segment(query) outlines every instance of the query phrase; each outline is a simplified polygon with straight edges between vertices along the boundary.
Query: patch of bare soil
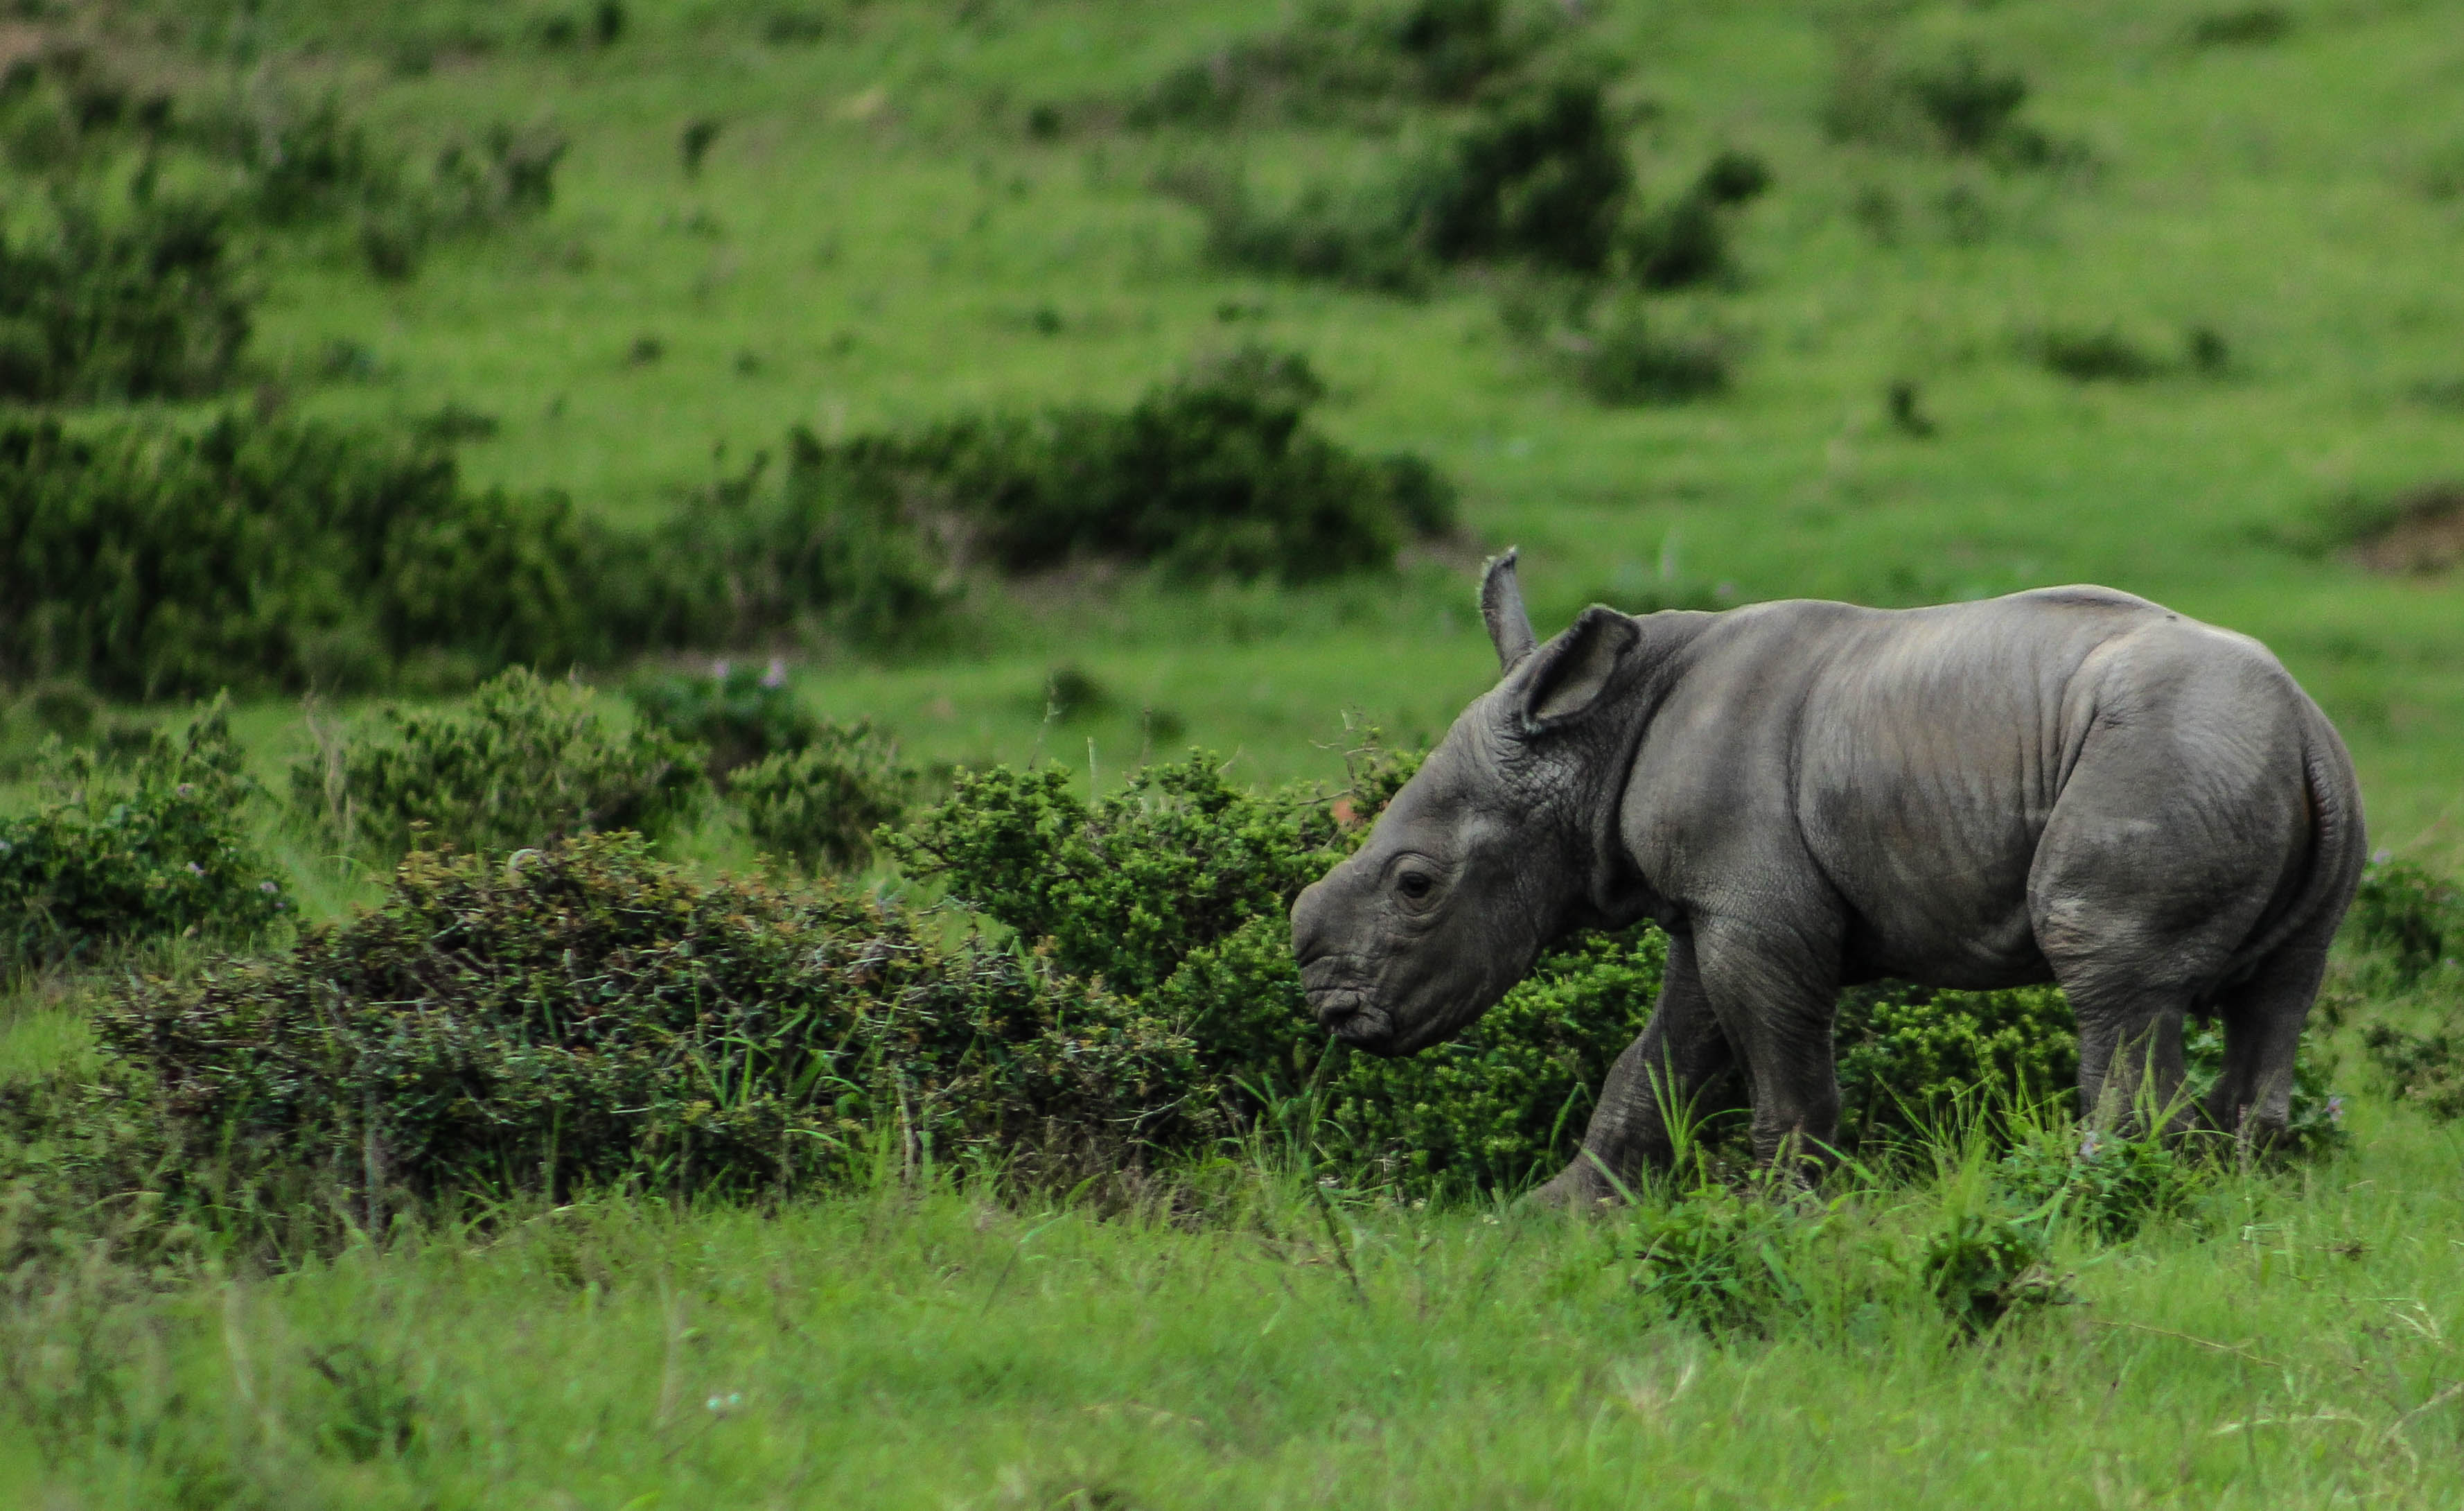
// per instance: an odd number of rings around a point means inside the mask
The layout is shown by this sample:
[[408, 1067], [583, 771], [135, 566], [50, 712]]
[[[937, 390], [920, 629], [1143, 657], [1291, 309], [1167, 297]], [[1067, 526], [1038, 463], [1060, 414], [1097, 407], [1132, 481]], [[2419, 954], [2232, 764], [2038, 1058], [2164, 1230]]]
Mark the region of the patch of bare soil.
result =
[[2419, 489], [2400, 500], [2388, 523], [2356, 540], [2345, 551], [2346, 558], [2368, 570], [2388, 575], [2426, 575], [2445, 572], [2464, 565], [2464, 484], [2438, 484]]

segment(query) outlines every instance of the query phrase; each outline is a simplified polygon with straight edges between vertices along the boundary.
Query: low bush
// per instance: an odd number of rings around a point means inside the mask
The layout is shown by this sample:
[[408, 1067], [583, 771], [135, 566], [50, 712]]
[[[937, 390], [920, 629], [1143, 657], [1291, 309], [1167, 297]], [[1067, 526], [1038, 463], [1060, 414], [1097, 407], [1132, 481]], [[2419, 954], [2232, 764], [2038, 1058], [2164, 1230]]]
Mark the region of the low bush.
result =
[[2385, 1021], [2365, 1025], [2362, 1035], [2366, 1055], [2383, 1077], [2391, 1096], [2443, 1121], [2464, 1118], [2464, 1032], [2453, 1027], [2420, 1034]]
[[957, 554], [1023, 572], [1087, 554], [1152, 563], [1179, 575], [1275, 576], [1299, 581], [1390, 566], [1396, 549], [1414, 534], [1441, 534], [1453, 526], [1452, 490], [1419, 457], [1363, 458], [1327, 438], [1308, 421], [1325, 388], [1302, 357], [1246, 346], [1152, 389], [1125, 412], [1064, 409], [1031, 419], [967, 418], [905, 436], [869, 436], [829, 447], [799, 435], [790, 474], [846, 511], [869, 509], [891, 534], [920, 531], [956, 544]]
[[783, 661], [774, 658], [764, 670], [726, 661], [715, 662], [708, 676], [675, 674], [641, 678], [627, 691], [642, 722], [677, 739], [701, 744], [707, 752], [703, 767], [722, 788], [729, 773], [771, 755], [801, 750], [813, 743], [824, 727], [820, 718], [803, 707], [788, 685]]
[[1726, 391], [1731, 380], [1732, 362], [1727, 344], [1712, 334], [1667, 335], [1642, 308], [1626, 308], [1598, 329], [1572, 334], [1564, 339], [1576, 378], [1593, 399], [1603, 405], [1617, 407], [1679, 404]]
[[1767, 1189], [1743, 1191], [1707, 1180], [1672, 1202], [1648, 1205], [1621, 1236], [1619, 1249], [1634, 1293], [1655, 1307], [1715, 1333], [1769, 1334], [1784, 1319], [1805, 1315], [1813, 1304], [1803, 1271], [1827, 1214], [1803, 1212], [1784, 1193]]
[[606, 645], [585, 594], [596, 589], [589, 539], [561, 495], [474, 494], [461, 486], [451, 453], [375, 433], [225, 415], [195, 433], [129, 421], [70, 431], [51, 419], [0, 421], [0, 673], [14, 678], [64, 676], [133, 699], [312, 686], [353, 689], [422, 675], [447, 680], [522, 660], [560, 666]]
[[576, 834], [622, 829], [656, 833], [673, 825], [698, 802], [703, 784], [699, 748], [646, 727], [616, 735], [602, 722], [587, 688], [546, 680], [517, 667], [476, 689], [466, 709], [383, 710], [380, 728], [329, 736], [324, 748], [301, 759], [290, 771], [295, 807], [342, 838], [381, 854], [400, 854], [426, 838], [472, 850], [501, 853]]
[[1192, 1079], [1187, 1043], [1115, 997], [1054, 978], [1043, 959], [969, 937], [947, 943], [935, 922], [827, 891], [781, 893], [747, 881], [698, 883], [653, 860], [639, 837], [610, 834], [558, 843], [513, 858], [414, 854], [398, 871], [381, 907], [307, 934], [287, 954], [218, 965], [187, 983], [134, 978], [95, 1022], [105, 1058], [136, 1071], [178, 1162], [166, 1180], [232, 1211], [320, 1200], [344, 1220], [381, 1226], [387, 1208], [462, 1191], [551, 1196], [616, 1183], [673, 1193], [769, 1194], [860, 1169], [884, 1153], [905, 1167], [983, 1152], [997, 1160], [1133, 1161], [1149, 1142], [1185, 1142], [1210, 1111], [1180, 1097]]
[[2049, 1227], [2042, 1219], [2003, 1214], [1988, 1205], [1968, 1206], [1955, 1201], [1947, 1210], [1942, 1226], [1928, 1237], [1918, 1260], [1918, 1270], [1928, 1291], [1952, 1322], [1972, 1337], [1987, 1334], [2007, 1321], [2072, 1299], [2062, 1278], [2052, 1271]]
[[2028, 1130], [1991, 1173], [2004, 1199], [2026, 1216], [2045, 1221], [2067, 1218], [2102, 1243], [2128, 1241], [2150, 1222], [2181, 1214], [2190, 1207], [2203, 1183], [2196, 1151], [2161, 1137], [2131, 1138], [2097, 1128], [2079, 1129], [2064, 1121]]
[[1931, 1134], [1945, 1126], [1964, 1105], [1973, 1105], [1978, 1094], [2020, 1106], [2060, 1096], [2076, 1086], [2078, 1074], [2076, 1026], [2065, 998], [2052, 986], [1988, 991], [1941, 990], [1900, 982], [1844, 989], [1833, 1034], [1838, 1053], [1842, 1136], [1855, 1144], [1881, 1135]]
[[1646, 290], [1664, 291], [1727, 278], [1735, 272], [1729, 246], [1730, 212], [1765, 193], [1771, 182], [1768, 167], [1758, 156], [1731, 149], [1714, 155], [1685, 192], [1638, 219], [1625, 233], [1625, 259], [1633, 280]]
[[39, 404], [182, 399], [216, 392], [230, 380], [252, 330], [253, 300], [230, 252], [231, 231], [223, 211], [201, 204], [167, 201], [136, 205], [115, 214], [75, 195], [56, 195], [51, 229], [11, 235], [0, 226], [0, 401]]
[[729, 789], [755, 845], [765, 853], [787, 858], [805, 870], [853, 871], [871, 858], [874, 832], [901, 818], [914, 786], [913, 774], [898, 764], [894, 743], [866, 721], [849, 727], [822, 723], [800, 745], [779, 751], [737, 770]]
[[2343, 930], [2345, 937], [2359, 950], [2385, 960], [2397, 988], [2410, 987], [2435, 967], [2464, 951], [2464, 889], [2413, 861], [2379, 857], [2365, 867]]
[[2012, 168], [2076, 164], [2083, 155], [2078, 146], [2058, 143], [2020, 117], [2032, 90], [2023, 73], [1991, 64], [1974, 48], [1960, 48], [1944, 56], [1895, 65], [1872, 34], [1851, 33], [1845, 36], [1822, 116], [1824, 127], [1836, 141], [1862, 140], [1906, 147], [1925, 147], [1956, 155], [1982, 156]]
[[1242, 39], [1211, 56], [1180, 64], [1133, 99], [1122, 115], [1133, 128], [1171, 125], [1217, 127], [1260, 118], [1313, 122], [1384, 120], [1401, 104], [1459, 102], [1527, 67], [1570, 31], [1565, 12], [1511, 13], [1502, 0], [1414, 0], [1406, 5], [1364, 11], [1336, 7], [1313, 8], [1288, 30]]
[[2139, 382], [2160, 375], [2166, 364], [2133, 342], [2116, 327], [2097, 329], [2055, 329], [2045, 332], [2037, 342], [2037, 356], [2047, 369], [2077, 382], [2111, 381]]
[[244, 774], [222, 704], [201, 711], [178, 739], [157, 731], [125, 761], [106, 764], [92, 751], [51, 745], [44, 774], [49, 800], [32, 814], [0, 820], [0, 964], [10, 971], [91, 960], [112, 946], [187, 937], [226, 941], [253, 935], [284, 915], [290, 902], [277, 874], [247, 834], [245, 809], [256, 790]]

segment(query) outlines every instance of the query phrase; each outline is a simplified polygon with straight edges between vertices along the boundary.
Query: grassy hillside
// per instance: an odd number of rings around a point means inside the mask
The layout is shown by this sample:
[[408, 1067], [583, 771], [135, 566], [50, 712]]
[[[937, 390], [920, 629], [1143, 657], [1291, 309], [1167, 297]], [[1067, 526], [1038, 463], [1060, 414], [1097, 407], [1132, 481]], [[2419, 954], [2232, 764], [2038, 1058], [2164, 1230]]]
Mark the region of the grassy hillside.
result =
[[[1712, 147], [1737, 144], [1768, 160], [1775, 187], [1742, 215], [1733, 286], [1657, 300], [1664, 322], [1715, 326], [1742, 352], [1731, 395], [1673, 409], [1602, 410], [1501, 319], [1500, 275], [1468, 274], [1414, 301], [1228, 274], [1207, 265], [1197, 214], [1150, 187], [1172, 167], [1235, 161], [1267, 188], [1405, 148], [1437, 129], [1425, 111], [1390, 136], [1330, 128], [1124, 131], [1075, 106], [1131, 97], [1177, 64], [1289, 18], [1242, 8], [989, 4], [764, 12], [635, 4], [614, 44], [552, 45], [559, 11], [391, 7], [370, 33], [275, 6], [247, 37], [182, 12], [188, 49], [135, 48], [149, 67], [203, 86], [246, 51], [249, 88], [336, 93], [414, 160], [500, 122], [568, 136], [549, 213], [504, 234], [438, 247], [407, 284], [370, 279], [347, 236], [292, 238], [261, 271], [269, 298], [254, 348], [268, 390], [310, 414], [410, 416], [456, 402], [501, 422], [464, 460], [478, 480], [564, 488], [604, 517], [648, 520], [803, 423], [826, 437], [979, 409], [1126, 400], [1197, 352], [1253, 338], [1307, 352], [1334, 389], [1328, 424], [1347, 441], [1428, 454], [1463, 484], [1466, 549], [1391, 589], [1242, 598], [1049, 585], [980, 654], [886, 675], [829, 660], [799, 669], [821, 704], [887, 715], [933, 757], [1022, 757], [1034, 747], [1043, 673], [1069, 659], [1273, 774], [1306, 767], [1342, 707], [1427, 731], [1484, 677], [1460, 574], [1474, 546], [1521, 543], [1545, 617], [1598, 596], [1636, 601], [1666, 573], [1749, 598], [1814, 594], [1906, 604], [2085, 578], [2131, 589], [2267, 639], [2327, 704], [2357, 749], [2381, 843], [2451, 853], [2458, 624], [2452, 578], [2387, 580], [2278, 544], [2324, 508], [2381, 501], [2455, 472], [2459, 126], [2422, 104], [2464, 57], [2464, 37], [2437, 7], [2349, 4], [2266, 11], [2255, 27], [2203, 5], [1938, 7], [1865, 16], [1820, 7], [1610, 6], [1584, 39], [1617, 60], [1646, 194], [1672, 191]], [[1966, 49], [2028, 82], [2021, 117], [2062, 151], [2035, 169], [1827, 133], [1824, 114], [1868, 52], [1881, 70]], [[2045, 336], [2109, 331], [2163, 369], [2142, 381], [2075, 381], [2036, 359]], [[1891, 424], [1885, 391], [1912, 382], [1926, 438]], [[686, 173], [679, 139], [693, 120], [718, 125], [697, 174]], [[2194, 329], [2220, 340], [2211, 372], [2182, 360]], [[1102, 750], [1135, 751], [1128, 717], [1092, 730]], [[1099, 122], [1039, 137], [1037, 105]]]

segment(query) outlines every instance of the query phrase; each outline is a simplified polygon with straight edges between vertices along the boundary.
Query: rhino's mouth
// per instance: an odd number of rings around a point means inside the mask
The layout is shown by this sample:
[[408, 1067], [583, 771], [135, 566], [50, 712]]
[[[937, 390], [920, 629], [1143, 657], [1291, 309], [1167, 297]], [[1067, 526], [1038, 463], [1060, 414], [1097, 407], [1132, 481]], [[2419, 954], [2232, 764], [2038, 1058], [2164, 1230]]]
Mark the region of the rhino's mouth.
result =
[[1390, 1016], [1367, 992], [1357, 989], [1340, 988], [1310, 990], [1307, 996], [1314, 1018], [1323, 1029], [1353, 1046], [1374, 1052], [1381, 1052], [1391, 1045], [1396, 1035]]

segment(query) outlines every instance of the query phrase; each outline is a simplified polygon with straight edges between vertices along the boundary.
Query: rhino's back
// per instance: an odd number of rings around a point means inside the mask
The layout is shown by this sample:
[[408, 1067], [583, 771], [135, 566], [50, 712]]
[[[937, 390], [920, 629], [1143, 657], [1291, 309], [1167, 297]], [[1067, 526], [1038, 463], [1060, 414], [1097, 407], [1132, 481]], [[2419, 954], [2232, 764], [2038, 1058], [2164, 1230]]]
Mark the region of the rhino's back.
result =
[[2303, 698], [2262, 646], [2109, 589], [2067, 586], [1979, 602], [1896, 611], [1814, 602], [1774, 603], [1726, 614], [1705, 628], [1645, 747], [1647, 763], [1672, 775], [1667, 791], [1692, 791], [1689, 819], [1662, 807], [1640, 830], [1691, 830], [1674, 848], [1677, 870], [1738, 906], [1756, 907], [1752, 889], [1780, 890], [1809, 866], [1852, 915], [1851, 968], [1923, 976], [1943, 985], [1993, 985], [2041, 976], [2028, 908], [2029, 869], [2070, 773], [2099, 722], [2165, 726], [2188, 766], [2216, 758], [2215, 740], [2227, 736], [2242, 785], [2268, 767], [2299, 790]]

